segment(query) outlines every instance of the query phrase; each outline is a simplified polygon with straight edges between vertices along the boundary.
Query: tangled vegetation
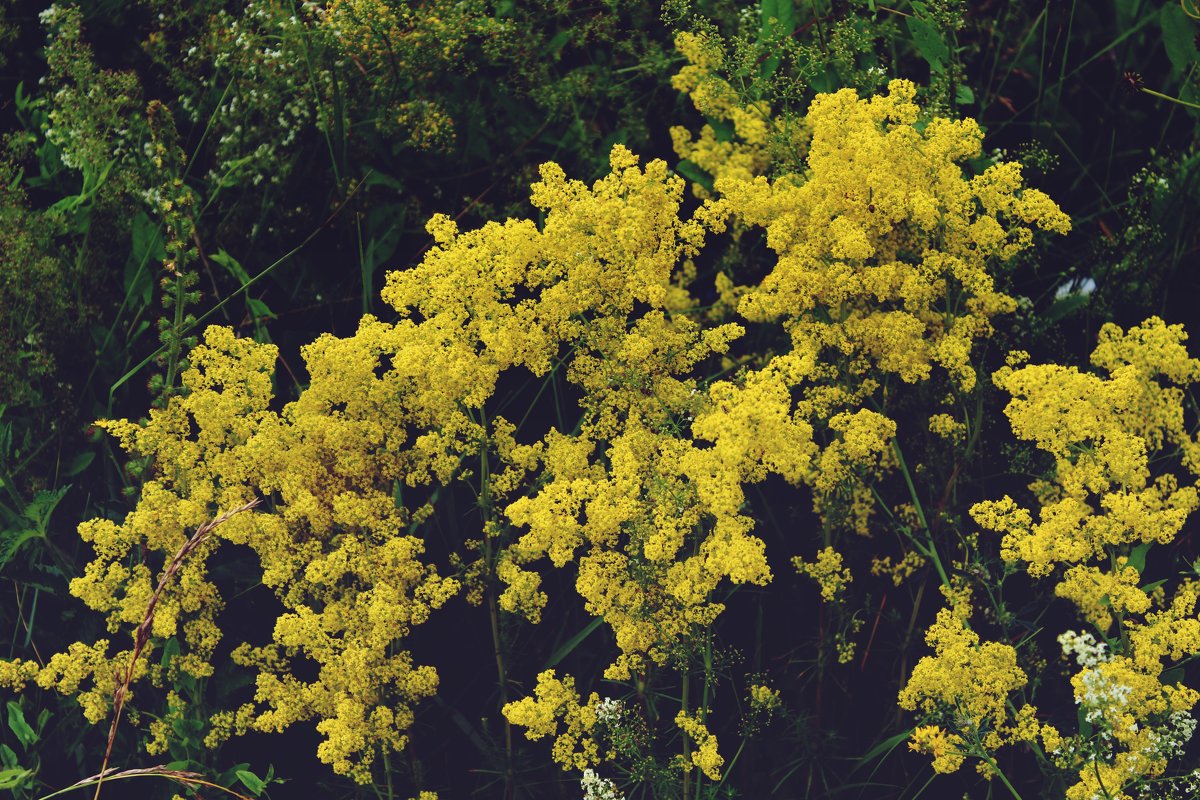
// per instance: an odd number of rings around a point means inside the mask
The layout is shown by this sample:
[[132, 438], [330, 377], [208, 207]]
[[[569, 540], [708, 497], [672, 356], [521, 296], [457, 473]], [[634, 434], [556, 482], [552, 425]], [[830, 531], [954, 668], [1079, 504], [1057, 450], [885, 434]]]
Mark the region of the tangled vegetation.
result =
[[342, 0], [108, 4], [84, 0], [37, 8], [0, 3], [8, 102], [0, 158], [0, 555], [9, 645], [0, 662], [7, 726], [0, 741], [0, 788], [25, 799], [71, 790], [117, 793], [131, 780], [154, 796], [292, 796], [549, 798], [918, 797], [925, 793], [1115, 800], [1193, 797], [1200, 789], [1195, 712], [1200, 696], [1200, 562], [1191, 537], [1200, 500], [1200, 367], [1184, 326], [1194, 279], [1200, 9], [1117, 0], [1104, 20], [1051, 6], [967, 2], [638, 2]]

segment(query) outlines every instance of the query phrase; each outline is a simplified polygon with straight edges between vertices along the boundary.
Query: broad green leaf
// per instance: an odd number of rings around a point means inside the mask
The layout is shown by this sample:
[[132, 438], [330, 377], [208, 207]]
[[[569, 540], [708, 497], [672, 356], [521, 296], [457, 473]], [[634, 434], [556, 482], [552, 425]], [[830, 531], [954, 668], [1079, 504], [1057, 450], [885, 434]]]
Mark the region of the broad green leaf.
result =
[[33, 745], [37, 743], [39, 736], [26, 721], [21, 707], [15, 701], [7, 701], [7, 718], [8, 726], [26, 751]]
[[1163, 43], [1168, 57], [1176, 73], [1185, 74], [1191, 66], [1200, 56], [1194, 37], [1200, 28], [1196, 21], [1189, 18], [1178, 2], [1165, 2], [1159, 15]]
[[772, 39], [790, 36], [796, 27], [796, 16], [793, 0], [761, 0], [760, 4], [761, 24], [760, 41], [764, 42]]
[[708, 191], [712, 192], [713, 186], [713, 178], [692, 161], [686, 160], [681, 160], [675, 168], [675, 172], [687, 179], [700, 185]]
[[1133, 567], [1138, 571], [1139, 575], [1145, 571], [1146, 555], [1154, 542], [1146, 542], [1139, 545], [1132, 550], [1128, 559], [1127, 564]]
[[66, 477], [72, 477], [77, 475], [82, 472], [91, 464], [95, 457], [95, 451], [86, 451], [76, 455], [68, 466], [63, 470], [62, 475]]
[[266, 785], [262, 779], [261, 779], [252, 772], [245, 770], [238, 770], [236, 773], [238, 780], [256, 797], [262, 793]]
[[734, 124], [728, 120], [717, 120], [706, 117], [706, 123], [713, 129], [715, 137], [718, 142], [728, 142], [732, 141], [736, 131]]
[[224, 249], [220, 249], [217, 253], [209, 256], [210, 260], [224, 267], [229, 274], [244, 287], [250, 282], [250, 277], [239, 261], [229, 254]]
[[968, 86], [960, 84], [956, 87], [956, 102], [960, 105], [969, 105], [975, 103], [975, 98], [973, 90]]
[[950, 53], [949, 48], [943, 39], [940, 32], [926, 20], [916, 16], [908, 16], [905, 21], [910, 34], [919, 53], [929, 64], [933, 72], [940, 73], [944, 70], [944, 63], [949, 57]]
[[18, 768], [0, 770], [0, 790], [13, 790], [19, 788], [23, 785], [32, 777], [34, 773], [28, 769]]

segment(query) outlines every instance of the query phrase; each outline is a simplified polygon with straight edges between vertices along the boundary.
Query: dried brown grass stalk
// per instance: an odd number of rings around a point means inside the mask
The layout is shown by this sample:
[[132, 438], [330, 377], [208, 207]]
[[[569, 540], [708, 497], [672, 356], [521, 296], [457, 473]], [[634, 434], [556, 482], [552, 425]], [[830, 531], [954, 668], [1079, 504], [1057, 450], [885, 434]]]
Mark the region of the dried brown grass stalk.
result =
[[94, 784], [98, 786], [102, 781], [143, 777], [162, 777], [186, 786], [204, 786], [224, 792], [242, 800], [252, 799], [235, 791], [206, 780], [198, 773], [169, 769], [164, 766], [154, 766], [152, 767], [121, 770], [114, 768], [108, 769], [48, 795], [43, 796], [40, 800], [47, 800]]
[[[238, 507], [230, 510], [198, 527], [195, 532], [175, 554], [165, 569], [156, 588], [149, 601], [144, 616], [135, 633], [134, 649], [123, 674], [118, 675], [118, 684], [114, 692], [114, 713], [108, 736], [106, 750], [101, 768], [95, 779], [96, 789], [92, 800], [98, 800], [106, 775], [113, 774], [108, 765], [119, 723], [138, 659], [149, 640], [157, 603], [163, 591], [178, 572], [184, 561], [208, 536], [213, 530], [236, 514], [255, 508], [262, 501], [256, 498]], [[162, 770], [164, 774], [172, 771]]]

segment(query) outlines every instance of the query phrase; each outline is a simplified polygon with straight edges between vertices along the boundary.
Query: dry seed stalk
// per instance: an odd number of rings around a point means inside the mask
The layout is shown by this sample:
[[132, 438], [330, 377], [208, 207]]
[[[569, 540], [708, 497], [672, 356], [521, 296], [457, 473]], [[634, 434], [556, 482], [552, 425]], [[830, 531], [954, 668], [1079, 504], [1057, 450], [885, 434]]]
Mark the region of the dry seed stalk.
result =
[[114, 767], [108, 769], [48, 795], [43, 796], [40, 800], [47, 800], [80, 788], [107, 780], [112, 780], [142, 777], [163, 777], [186, 786], [203, 786], [213, 788], [234, 796], [240, 800], [251, 800], [250, 798], [233, 790], [205, 780], [199, 773], [171, 769], [161, 766], [120, 770]]
[[165, 569], [155, 590], [150, 599], [143, 619], [135, 632], [135, 644], [130, 660], [114, 692], [114, 713], [108, 737], [105, 755], [98, 776], [93, 800], [98, 800], [105, 777], [118, 726], [137, 661], [149, 640], [157, 603], [165, 588], [178, 572], [185, 558], [199, 546], [215, 528], [237, 514], [254, 508], [262, 502], [258, 497], [199, 526], [195, 532], [175, 554]]

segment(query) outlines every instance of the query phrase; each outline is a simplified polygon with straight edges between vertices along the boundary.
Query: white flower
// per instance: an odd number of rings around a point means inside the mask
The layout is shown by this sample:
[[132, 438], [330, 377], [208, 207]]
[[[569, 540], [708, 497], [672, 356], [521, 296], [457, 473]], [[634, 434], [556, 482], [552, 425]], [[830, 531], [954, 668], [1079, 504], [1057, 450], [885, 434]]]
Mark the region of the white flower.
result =
[[612, 781], [601, 777], [593, 770], [589, 768], [584, 770], [581, 782], [581, 787], [584, 793], [584, 800], [623, 800], [623, 796]]

